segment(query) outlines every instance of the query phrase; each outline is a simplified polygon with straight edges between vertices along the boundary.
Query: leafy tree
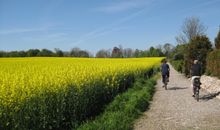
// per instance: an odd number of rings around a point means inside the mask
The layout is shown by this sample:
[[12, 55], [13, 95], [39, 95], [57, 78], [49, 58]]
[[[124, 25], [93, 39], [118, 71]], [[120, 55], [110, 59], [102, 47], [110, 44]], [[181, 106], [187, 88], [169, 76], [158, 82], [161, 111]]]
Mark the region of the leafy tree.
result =
[[23, 51], [19, 51], [18, 54], [19, 57], [26, 57], [27, 56], [27, 52]]
[[174, 48], [171, 54], [170, 55], [172, 56], [173, 60], [184, 60], [184, 54], [186, 53], [186, 49], [188, 45], [189, 44], [179, 44], [175, 47]]
[[191, 40], [190, 41], [187, 47], [187, 50], [185, 54], [185, 59], [184, 57], [185, 61], [184, 60], [185, 64], [185, 74], [188, 75], [190, 71], [191, 66], [194, 60], [200, 60], [198, 61], [202, 64], [203, 68], [203, 72], [205, 72], [206, 64], [206, 59], [207, 55], [212, 49], [212, 45], [208, 37], [203, 35], [204, 36], [197, 36], [195, 37]]
[[157, 48], [151, 47], [147, 50], [139, 50], [137, 49], [135, 50], [133, 55], [135, 56], [133, 57], [157, 57], [164, 56], [164, 55], [161, 48]]
[[26, 53], [28, 54], [25, 56], [29, 57], [33, 57], [37, 56], [40, 51], [39, 49], [29, 49]]
[[[178, 44], [174, 49], [174, 50], [171, 54], [171, 58], [172, 56], [173, 60], [179, 60], [174, 62], [177, 63], [182, 63], [178, 65], [180, 65], [183, 71], [187, 76], [189, 73], [191, 64], [193, 59], [197, 59], [201, 60], [202, 64], [205, 65], [205, 60], [207, 53], [205, 50], [205, 48], [206, 44], [209, 44], [208, 48], [206, 48], [208, 51], [209, 49], [210, 43], [209, 39], [206, 39], [205, 33], [207, 29], [201, 22], [199, 18], [195, 17], [188, 17], [190, 18], [186, 18], [182, 25], [181, 32], [176, 38], [176, 40]], [[205, 69], [205, 68], [206, 67], [202, 68]]]
[[140, 50], [138, 49], [136, 49], [134, 53], [134, 57], [137, 57], [135, 58], [140, 57], [139, 54], [140, 54]]
[[102, 49], [100, 50], [96, 53], [96, 57], [99, 58], [107, 58], [111, 57], [111, 53], [110, 50], [106, 50]]
[[12, 51], [8, 53], [8, 57], [19, 57], [18, 52], [16, 51]]
[[163, 56], [163, 54], [162, 50], [158, 48], [150, 47], [150, 49], [145, 51], [147, 52], [147, 55], [145, 56], [150, 57], [158, 57]]
[[61, 57], [65, 56], [64, 55], [63, 51], [58, 48], [53, 49], [55, 50], [55, 52], [56, 56]]
[[74, 48], [70, 51], [70, 56], [73, 57], [89, 57], [90, 56], [88, 52], [84, 50], [82, 50], [79, 48], [76, 47]]
[[89, 53], [88, 52], [84, 50], [80, 50], [79, 53], [79, 57], [87, 57], [88, 58], [89, 57]]
[[215, 45], [216, 49], [220, 49], [220, 29], [217, 36], [215, 39]]
[[56, 55], [50, 50], [46, 49], [42, 49], [37, 55], [38, 56], [47, 57], [51, 57]]
[[174, 46], [169, 43], [165, 43], [167, 44], [164, 44], [163, 48], [164, 48], [163, 54], [164, 52], [165, 56], [169, 58], [170, 57], [170, 53], [173, 51], [174, 47]]
[[7, 55], [7, 53], [3, 51], [0, 51], [0, 57], [6, 57]]

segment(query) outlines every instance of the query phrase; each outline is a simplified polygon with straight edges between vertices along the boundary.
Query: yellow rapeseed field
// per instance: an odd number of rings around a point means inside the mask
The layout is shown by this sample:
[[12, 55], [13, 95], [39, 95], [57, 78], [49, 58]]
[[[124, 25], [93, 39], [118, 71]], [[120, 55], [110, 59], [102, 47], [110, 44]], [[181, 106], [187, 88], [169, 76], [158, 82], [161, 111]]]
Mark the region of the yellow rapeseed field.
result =
[[[68, 95], [71, 87], [72, 87], [79, 92], [85, 91], [84, 87], [97, 86], [101, 86], [105, 89], [108, 90], [106, 94], [112, 92], [111, 89], [117, 90], [126, 79], [130, 75], [139, 76], [143, 74], [147, 71], [154, 66], [159, 66], [160, 62], [162, 58], [140, 58], [118, 59], [75, 58], [1, 58], [0, 61], [0, 124], [4, 123], [3, 124], [3, 128], [6, 128], [7, 126], [20, 127], [23, 125], [17, 117], [19, 112], [23, 111], [24, 104], [29, 104], [29, 107], [25, 106], [25, 110], [27, 111], [33, 107], [30, 103], [34, 98], [38, 100], [47, 100], [46, 102], [54, 103], [62, 96], [56, 96], [56, 101], [51, 102], [45, 93], [53, 93], [57, 94], [63, 92], [62, 98], [64, 103]], [[29, 113], [26, 118], [32, 118], [33, 115]], [[43, 104], [42, 111], [46, 105]], [[65, 107], [59, 109], [67, 109], [65, 104]], [[44, 127], [48, 124], [44, 123]], [[92, 95], [94, 94], [88, 94], [87, 91], [87, 95]], [[97, 92], [101, 90], [97, 90], [96, 94]], [[39, 107], [39, 103], [37, 106]]]

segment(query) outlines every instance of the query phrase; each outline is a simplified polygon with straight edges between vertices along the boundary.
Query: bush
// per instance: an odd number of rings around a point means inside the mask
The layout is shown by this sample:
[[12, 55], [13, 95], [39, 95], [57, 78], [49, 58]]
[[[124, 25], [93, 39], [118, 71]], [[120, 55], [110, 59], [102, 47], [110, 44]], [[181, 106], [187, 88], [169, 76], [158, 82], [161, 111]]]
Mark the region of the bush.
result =
[[209, 53], [207, 59], [207, 67], [206, 74], [212, 75], [215, 76], [220, 77], [220, 49], [216, 49], [218, 50], [215, 50]]
[[175, 69], [176, 70], [179, 72], [183, 73], [184, 71], [184, 61], [182, 60], [172, 60], [171, 63]]
[[216, 38], [215, 39], [215, 45], [216, 49], [220, 49], [220, 31], [219, 31]]
[[211, 50], [212, 52], [212, 45], [208, 37], [206, 36], [197, 36], [195, 37], [191, 40], [190, 41], [187, 47], [187, 49], [184, 59], [185, 60], [184, 63], [185, 68], [184, 70], [186, 75], [189, 75], [190, 71], [192, 65], [194, 60], [199, 60], [199, 61], [202, 65], [203, 66], [202, 69], [202, 73], [204, 73], [206, 69], [206, 61], [207, 55]]

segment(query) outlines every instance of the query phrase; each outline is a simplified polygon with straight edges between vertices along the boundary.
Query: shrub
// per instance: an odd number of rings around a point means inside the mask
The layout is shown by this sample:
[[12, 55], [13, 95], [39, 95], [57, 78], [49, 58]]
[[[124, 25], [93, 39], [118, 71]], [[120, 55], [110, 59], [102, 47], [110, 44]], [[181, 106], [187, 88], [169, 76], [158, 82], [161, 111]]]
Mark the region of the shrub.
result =
[[203, 68], [202, 66], [202, 71], [204, 74], [206, 67], [206, 61], [207, 55], [212, 49], [212, 45], [208, 37], [206, 36], [197, 36], [195, 37], [191, 40], [190, 41], [187, 47], [187, 49], [184, 59], [185, 70], [184, 70], [186, 75], [188, 75], [190, 71], [191, 67], [192, 64], [194, 60], [200, 60], [198, 61], [202, 64]]
[[220, 77], [220, 49], [216, 49], [218, 50], [215, 50], [209, 53], [207, 59], [207, 68], [206, 73], [209, 74], [213, 75], [214, 76]]
[[184, 64], [183, 60], [172, 60], [171, 63], [175, 69], [176, 70], [182, 73], [184, 72]]

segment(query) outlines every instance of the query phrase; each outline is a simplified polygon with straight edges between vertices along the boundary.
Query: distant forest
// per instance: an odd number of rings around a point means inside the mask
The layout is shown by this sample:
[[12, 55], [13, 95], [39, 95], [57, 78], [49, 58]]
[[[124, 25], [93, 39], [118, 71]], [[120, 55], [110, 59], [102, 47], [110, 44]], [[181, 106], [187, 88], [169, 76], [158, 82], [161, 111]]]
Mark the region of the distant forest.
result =
[[94, 57], [99, 58], [123, 58], [142, 57], [154, 57], [169, 56], [169, 55], [172, 51], [173, 47], [171, 44], [167, 43], [162, 46], [162, 45], [157, 46], [159, 47], [150, 47], [150, 48], [146, 50], [142, 50], [136, 49], [134, 50], [130, 48], [124, 48], [121, 46], [117, 47], [113, 47], [113, 49], [102, 49], [100, 50], [94, 55], [88, 51], [86, 50], [81, 50], [81, 49], [76, 47], [71, 49], [70, 51], [62, 51], [61, 49], [55, 48], [53, 51], [48, 49], [30, 49], [26, 51], [10, 51], [8, 52], [4, 51], [0, 51], [0, 57], [85, 57], [90, 58]]

